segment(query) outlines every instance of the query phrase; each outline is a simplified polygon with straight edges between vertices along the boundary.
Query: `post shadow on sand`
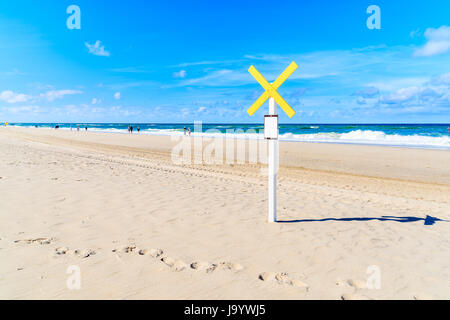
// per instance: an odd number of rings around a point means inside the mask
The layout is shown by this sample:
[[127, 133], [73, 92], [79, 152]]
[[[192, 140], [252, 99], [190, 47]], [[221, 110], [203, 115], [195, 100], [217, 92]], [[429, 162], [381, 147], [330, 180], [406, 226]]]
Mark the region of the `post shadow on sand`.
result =
[[292, 220], [280, 220], [276, 222], [281, 223], [292, 223], [313, 222], [336, 221], [368, 221], [372, 220], [385, 221], [392, 221], [405, 223], [406, 222], [415, 222], [423, 220], [425, 225], [433, 225], [436, 221], [450, 222], [450, 221], [434, 217], [427, 215], [426, 218], [412, 217], [397, 217], [393, 216], [371, 217], [363, 217], [341, 218], [334, 218], [314, 219]]

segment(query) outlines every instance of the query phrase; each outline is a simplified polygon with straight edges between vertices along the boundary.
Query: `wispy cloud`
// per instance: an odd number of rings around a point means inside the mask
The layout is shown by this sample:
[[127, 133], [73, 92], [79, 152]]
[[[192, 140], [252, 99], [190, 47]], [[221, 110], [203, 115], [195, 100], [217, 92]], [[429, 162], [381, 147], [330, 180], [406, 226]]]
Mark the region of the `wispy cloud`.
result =
[[425, 38], [427, 39], [427, 43], [423, 47], [416, 50], [414, 54], [416, 56], [422, 56], [427, 57], [445, 53], [450, 51], [450, 27], [444, 25], [437, 29], [432, 28], [428, 28], [425, 32]]
[[0, 72], [0, 75], [11, 76], [26, 75], [26, 73], [20, 71], [16, 68], [14, 68], [10, 71]]
[[439, 76], [435, 77], [434, 77], [430, 80], [430, 84], [431, 83], [435, 85], [445, 85], [450, 86], [450, 73], [446, 73]]
[[396, 76], [385, 76], [383, 80], [371, 81], [365, 84], [366, 86], [370, 87], [374, 87], [382, 91], [395, 91], [405, 87], [418, 86], [422, 85], [424, 83], [429, 80], [429, 77], [422, 76], [412, 77], [403, 77], [395, 75]]
[[141, 81], [125, 81], [120, 83], [102, 84], [101, 87], [105, 87], [114, 90], [124, 90], [122, 89], [141, 87], [148, 86], [152, 86], [161, 85], [158, 82], [150, 80], [143, 80]]
[[235, 59], [231, 60], [225, 60], [207, 61], [187, 62], [178, 64], [171, 67], [179, 68], [182, 68], [196, 66], [215, 65], [226, 65], [240, 63], [246, 60], [244, 59]]
[[417, 85], [404, 87], [400, 88], [396, 90], [371, 97], [360, 95], [356, 101], [357, 104], [364, 105], [364, 110], [386, 114], [411, 114], [409, 113], [419, 114], [428, 113], [433, 114], [437, 112], [445, 112], [450, 113], [450, 74], [444, 74], [437, 77], [433, 77]]
[[0, 93], [0, 100], [10, 103], [25, 102], [32, 99], [32, 97], [28, 95], [20, 93], [16, 93], [12, 91], [8, 90], [7, 90]]
[[57, 99], [60, 99], [67, 95], [81, 94], [83, 92], [79, 90], [71, 90], [68, 89], [64, 90], [54, 90], [48, 91], [39, 95], [41, 96], [39, 97], [44, 98], [51, 102]]
[[353, 94], [353, 95], [362, 97], [363, 98], [372, 98], [379, 94], [379, 89], [375, 87], [368, 87], [363, 89], [355, 91]]
[[420, 29], [418, 28], [410, 32], [409, 36], [412, 38], [419, 37], [421, 34]]
[[21, 114], [25, 113], [29, 114], [30, 113], [34, 114], [42, 112], [42, 110], [40, 106], [34, 105], [27, 105], [23, 106], [15, 106], [11, 107], [3, 108], [3, 112], [8, 112], [14, 114]]
[[83, 92], [79, 90], [71, 90], [68, 89], [64, 90], [50, 90], [40, 94], [37, 96], [21, 93], [17, 93], [13, 91], [9, 90], [4, 91], [0, 93], [0, 100], [10, 103], [18, 103], [22, 102], [42, 100], [43, 99], [51, 102], [57, 99], [60, 99], [67, 95], [81, 94]]
[[[162, 86], [165, 88], [175, 87], [194, 86], [218, 86], [223, 85], [227, 82], [227, 85], [233, 85], [232, 80], [241, 80], [241, 73], [238, 71], [223, 69], [225, 70], [217, 70], [210, 72], [203, 76], [182, 81], [174, 85]], [[234, 85], [241, 85], [242, 83], [241, 81], [235, 82], [234, 81]]]
[[89, 51], [89, 53], [99, 56], [106, 56], [106, 57], [110, 56], [110, 52], [105, 50], [105, 47], [102, 45], [100, 40], [98, 40], [93, 44], [92, 45], [87, 42], [85, 42], [85, 44]]
[[179, 72], [175, 72], [173, 73], [173, 77], [178, 78], [185, 78], [187, 74], [188, 73], [184, 70], [180, 70]]
[[145, 68], [141, 67], [123, 67], [119, 68], [112, 68], [107, 70], [113, 72], [118, 73], [144, 73], [148, 72]]
[[[224, 86], [241, 86], [255, 83], [254, 79], [248, 72], [248, 67], [253, 64], [264, 76], [269, 81], [274, 81], [289, 64], [294, 60], [299, 65], [299, 69], [292, 74], [289, 80], [313, 80], [326, 79], [338, 77], [342, 78], [358, 73], [362, 74], [367, 73], [392, 60], [400, 60], [400, 57], [396, 57], [384, 46], [376, 46], [350, 50], [318, 51], [309, 53], [281, 55], [282, 54], [261, 54], [245, 55], [244, 58], [226, 68], [214, 67], [199, 71], [205, 75], [194, 77], [166, 87], [195, 86], [219, 87]], [[207, 62], [199, 62], [200, 66]]]

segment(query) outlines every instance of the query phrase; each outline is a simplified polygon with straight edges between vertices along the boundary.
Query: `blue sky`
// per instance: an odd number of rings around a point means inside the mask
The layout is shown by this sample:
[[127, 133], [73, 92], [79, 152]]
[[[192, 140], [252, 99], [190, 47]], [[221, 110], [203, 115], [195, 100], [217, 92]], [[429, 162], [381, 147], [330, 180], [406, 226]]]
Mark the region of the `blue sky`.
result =
[[[278, 91], [298, 113], [290, 120], [280, 109], [280, 121], [287, 123], [305, 123], [450, 122], [450, 2], [446, 0], [420, 1], [364, 1], [263, 1], [80, 1], [26, 1], [16, 0], [0, 2], [0, 121], [24, 122], [190, 122], [197, 120], [208, 122], [262, 122], [268, 107], [267, 103], [251, 118], [245, 111], [263, 91], [247, 70], [253, 64], [269, 81], [273, 81], [293, 60], [300, 66]], [[75, 4], [81, 9], [81, 29], [68, 29], [66, 8]], [[366, 11], [369, 5], [378, 5], [381, 11], [381, 29], [368, 29], [366, 22], [370, 15]]]

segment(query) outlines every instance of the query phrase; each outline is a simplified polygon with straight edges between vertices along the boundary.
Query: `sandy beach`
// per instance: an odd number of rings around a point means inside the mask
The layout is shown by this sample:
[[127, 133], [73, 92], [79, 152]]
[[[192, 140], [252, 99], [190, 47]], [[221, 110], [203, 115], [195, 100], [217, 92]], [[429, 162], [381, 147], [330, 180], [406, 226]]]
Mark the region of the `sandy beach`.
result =
[[[177, 142], [166, 136], [136, 135], [28, 128], [0, 127], [0, 299], [430, 299], [450, 299], [450, 151], [338, 144], [280, 142], [280, 169], [278, 175], [278, 223], [267, 224], [267, 179], [264, 164], [173, 164], [171, 151]], [[68, 281], [74, 268], [80, 271], [80, 288], [69, 288]]]

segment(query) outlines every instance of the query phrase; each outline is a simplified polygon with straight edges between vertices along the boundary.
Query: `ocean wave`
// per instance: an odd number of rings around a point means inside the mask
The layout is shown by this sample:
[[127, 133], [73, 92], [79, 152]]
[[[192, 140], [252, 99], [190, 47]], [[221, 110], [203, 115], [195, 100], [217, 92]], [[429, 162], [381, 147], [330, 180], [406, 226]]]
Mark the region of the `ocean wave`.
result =
[[424, 148], [435, 148], [450, 149], [450, 136], [440, 136], [407, 135], [387, 134], [383, 131], [361, 130], [355, 130], [347, 133], [335, 133], [299, 134], [286, 133], [280, 136], [280, 140], [293, 141], [316, 142], [342, 143], [365, 144], [370, 144], [394, 146], [423, 147]]

